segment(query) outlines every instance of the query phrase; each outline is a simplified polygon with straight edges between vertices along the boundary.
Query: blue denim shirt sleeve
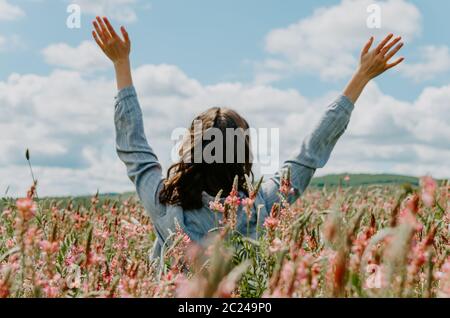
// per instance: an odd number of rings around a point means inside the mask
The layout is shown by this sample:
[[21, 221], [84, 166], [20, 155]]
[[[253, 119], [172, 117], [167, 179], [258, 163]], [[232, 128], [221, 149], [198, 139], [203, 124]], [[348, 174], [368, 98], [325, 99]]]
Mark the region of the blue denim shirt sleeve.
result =
[[131, 86], [121, 90], [116, 97], [114, 118], [116, 131], [116, 148], [118, 156], [126, 165], [128, 176], [134, 184], [139, 198], [144, 207], [150, 216], [158, 234], [162, 233], [158, 228], [163, 225], [160, 224], [161, 218], [165, 211], [165, 207], [159, 203], [159, 193], [161, 189], [163, 180], [162, 173], [162, 169], [157, 157], [148, 143], [145, 135], [141, 109], [138, 101], [135, 87]]
[[289, 168], [291, 172], [291, 182], [294, 190], [288, 200], [293, 203], [305, 190], [309, 184], [316, 170], [325, 166], [337, 141], [347, 128], [354, 106], [352, 102], [345, 96], [341, 95], [333, 103], [328, 106], [326, 111], [310, 134], [305, 138], [300, 149], [299, 153], [295, 155], [284, 163], [280, 172], [276, 173], [274, 177], [263, 183], [261, 190], [265, 201], [267, 211], [270, 211], [273, 204], [279, 200], [278, 192], [282, 171]]
[[[165, 206], [159, 202], [159, 196], [163, 183], [162, 169], [157, 157], [148, 143], [145, 135], [142, 114], [135, 89], [131, 86], [120, 91], [116, 98], [115, 109], [116, 147], [119, 158], [125, 163], [129, 177], [136, 187], [136, 191], [142, 204], [152, 220], [158, 239], [155, 251], [156, 255], [161, 251], [162, 244], [169, 235], [169, 229], [174, 231], [174, 217], [184, 228], [182, 209]], [[330, 105], [313, 131], [304, 141], [298, 154], [285, 162], [281, 170], [290, 168], [292, 185], [295, 190], [289, 199], [293, 202], [306, 189], [316, 169], [324, 166], [328, 160], [334, 146], [347, 127], [354, 105], [344, 96], [340, 96], [335, 102]], [[263, 203], [266, 205], [265, 214], [270, 210], [273, 203], [279, 200], [278, 193], [281, 171], [263, 184], [260, 195]], [[187, 232], [190, 236], [199, 229], [187, 227]], [[208, 219], [201, 220], [206, 223], [205, 228], [209, 227]], [[261, 215], [262, 220], [268, 215]]]

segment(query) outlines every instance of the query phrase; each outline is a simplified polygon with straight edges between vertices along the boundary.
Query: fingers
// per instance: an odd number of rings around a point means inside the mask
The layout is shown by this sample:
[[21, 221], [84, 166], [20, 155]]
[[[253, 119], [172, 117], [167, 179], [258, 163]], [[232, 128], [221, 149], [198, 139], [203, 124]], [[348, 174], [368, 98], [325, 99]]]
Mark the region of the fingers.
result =
[[361, 54], [364, 55], [368, 53], [373, 43], [374, 39], [373, 35], [366, 44], [363, 49]]
[[380, 53], [384, 56], [388, 52], [389, 52], [390, 49], [401, 40], [401, 37], [400, 36], [396, 38], [383, 48]]
[[103, 50], [104, 50], [104, 46], [99, 37], [100, 36], [98, 36], [96, 31], [92, 31], [92, 35], [93, 35], [95, 41], [99, 47]]
[[101, 18], [97, 16], [96, 19], [97, 23], [99, 26], [106, 40], [108, 40], [112, 38], [112, 36], [108, 30], [105, 24]]
[[387, 64], [386, 66], [386, 70], [390, 69], [396, 66], [402, 62], [404, 61], [404, 57], [402, 57], [398, 59], [394, 62], [390, 64]]
[[122, 26], [121, 28], [121, 32], [124, 38], [124, 39], [127, 44], [130, 44], [130, 39], [128, 34], [125, 28], [125, 27]]
[[107, 42], [107, 39], [100, 27], [98, 23], [96, 22], [98, 21], [93, 21], [93, 25], [95, 29], [96, 33], [101, 40], [104, 44]]
[[378, 45], [376, 49], [376, 53], [380, 53], [381, 51], [384, 47], [389, 41], [393, 36], [392, 32], [391, 34], [390, 34]]
[[119, 37], [115, 31], [113, 27], [109, 21], [105, 16], [103, 19], [103, 20], [109, 32], [113, 38], [118, 39], [119, 39]]
[[402, 48], [404, 44], [403, 43], [399, 43], [393, 50], [389, 52], [389, 54], [385, 56], [385, 60], [388, 61]]

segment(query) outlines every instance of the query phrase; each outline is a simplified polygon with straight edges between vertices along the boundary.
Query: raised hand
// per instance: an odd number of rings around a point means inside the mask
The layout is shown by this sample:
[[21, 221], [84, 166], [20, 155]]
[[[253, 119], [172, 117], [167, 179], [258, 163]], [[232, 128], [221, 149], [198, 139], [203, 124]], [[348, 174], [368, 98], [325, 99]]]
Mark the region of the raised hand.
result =
[[371, 37], [364, 47], [361, 53], [360, 66], [347, 86], [343, 94], [353, 103], [355, 103], [370, 80], [401, 63], [404, 59], [403, 57], [399, 58], [393, 62], [390, 62], [391, 60], [403, 46], [403, 42], [400, 42], [401, 37], [397, 37], [392, 40], [394, 34], [389, 34], [375, 49], [370, 50], [374, 41], [374, 37]]
[[95, 29], [92, 34], [97, 44], [113, 63], [117, 63], [126, 60], [128, 60], [131, 49], [131, 43], [127, 32], [123, 26], [121, 27], [121, 31], [123, 39], [117, 34], [109, 21], [106, 17], [101, 18], [96, 16], [96, 20], [93, 21], [93, 25]]
[[389, 69], [394, 67], [401, 63], [404, 59], [403, 57], [399, 58], [391, 63], [389, 62], [402, 47], [401, 37], [397, 37], [392, 40], [393, 34], [389, 34], [376, 48], [370, 51], [370, 49], [375, 39], [372, 36], [370, 39], [362, 50], [361, 55], [360, 67], [359, 72], [365, 75], [370, 79], [375, 78]]
[[129, 57], [131, 49], [131, 43], [127, 32], [123, 26], [121, 28], [123, 39], [117, 34], [109, 21], [106, 17], [101, 18], [96, 16], [96, 20], [93, 21], [93, 25], [95, 29], [92, 34], [97, 44], [105, 54], [114, 64], [118, 89], [121, 90], [132, 85], [131, 67]]

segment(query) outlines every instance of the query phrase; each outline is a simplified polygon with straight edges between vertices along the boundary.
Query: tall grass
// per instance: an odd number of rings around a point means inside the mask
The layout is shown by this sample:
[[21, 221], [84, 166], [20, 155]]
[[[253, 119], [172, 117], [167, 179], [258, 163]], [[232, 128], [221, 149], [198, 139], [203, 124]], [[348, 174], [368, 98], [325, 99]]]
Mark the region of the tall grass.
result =
[[34, 185], [25, 197], [19, 200], [3, 199], [0, 220], [0, 297], [450, 297], [449, 221], [450, 217], [448, 181], [438, 185], [429, 177], [422, 178], [420, 187], [372, 186], [357, 188], [310, 189], [295, 204], [289, 205], [286, 198], [291, 188], [287, 175], [280, 188], [280, 203], [275, 205], [260, 231], [260, 239], [252, 240], [235, 231], [237, 209], [241, 204], [249, 215], [258, 211], [253, 205], [258, 185], [250, 187], [251, 198], [241, 201], [236, 191], [232, 192], [223, 205], [218, 200], [210, 204], [215, 213], [224, 213], [224, 223], [201, 245], [195, 244], [179, 227], [166, 244], [163, 259], [151, 260], [149, 256], [155, 239], [151, 223], [140, 204], [132, 197], [125, 200], [94, 197], [88, 202], [64, 200], [37, 199]]

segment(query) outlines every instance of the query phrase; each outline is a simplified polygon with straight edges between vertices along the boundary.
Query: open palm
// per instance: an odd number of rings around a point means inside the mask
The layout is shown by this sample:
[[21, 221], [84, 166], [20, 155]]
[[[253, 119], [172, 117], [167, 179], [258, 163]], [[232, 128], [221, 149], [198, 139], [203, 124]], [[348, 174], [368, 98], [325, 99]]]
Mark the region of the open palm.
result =
[[402, 38], [397, 36], [394, 40], [390, 41], [393, 37], [393, 34], [389, 34], [376, 48], [370, 51], [370, 49], [374, 41], [372, 36], [363, 49], [361, 55], [360, 70], [365, 74], [371, 79], [374, 78], [388, 70], [396, 66], [402, 62], [404, 58], [399, 58], [390, 64], [390, 61], [403, 46], [403, 43], [399, 42]]
[[128, 59], [131, 49], [131, 43], [127, 32], [123, 26], [121, 27], [121, 31], [123, 39], [117, 34], [109, 21], [106, 17], [103, 18], [97, 17], [93, 24], [95, 29], [92, 33], [94, 38], [96, 42], [108, 58], [115, 64], [121, 61]]

